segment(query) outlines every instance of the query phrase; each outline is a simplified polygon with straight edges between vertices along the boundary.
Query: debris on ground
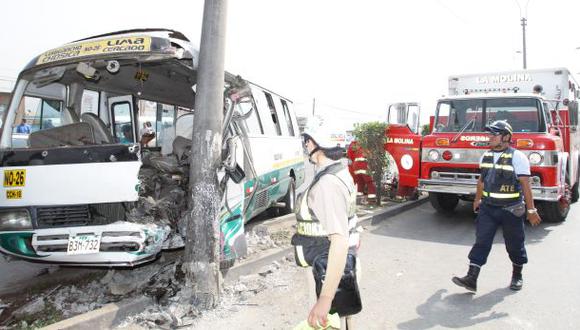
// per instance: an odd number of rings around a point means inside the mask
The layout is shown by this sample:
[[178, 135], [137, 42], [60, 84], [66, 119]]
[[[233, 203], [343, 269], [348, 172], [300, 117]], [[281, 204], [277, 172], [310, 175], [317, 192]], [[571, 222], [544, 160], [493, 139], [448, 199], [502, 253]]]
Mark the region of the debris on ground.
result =
[[[113, 269], [104, 274], [76, 285], [58, 286], [35, 295], [21, 306], [12, 311], [8, 318], [0, 325], [0, 329], [38, 328], [68, 318], [100, 308], [109, 303], [144, 295], [151, 297], [155, 303], [142, 313], [132, 318], [127, 322], [154, 329], [180, 327], [190, 325], [202, 314], [191, 304], [182, 304], [182, 299], [185, 286], [185, 275], [182, 270], [182, 253], [174, 252], [170, 254], [164, 254], [157, 262], [132, 269]], [[240, 277], [237, 282], [224, 288], [220, 306], [212, 315], [226, 314], [239, 309], [239, 306], [256, 303], [250, 300], [260, 292], [275, 287], [285, 287], [289, 284], [280, 280], [276, 274], [293, 270], [293, 254], [256, 270], [255, 274]], [[286, 229], [279, 229], [271, 234], [266, 226], [257, 225], [247, 233], [248, 241], [248, 248], [255, 256], [264, 251], [289, 244], [290, 240]], [[0, 316], [9, 306], [0, 301]]]
[[[201, 316], [205, 322], [224, 318], [234, 312], [238, 312], [245, 306], [259, 306], [261, 302], [255, 299], [260, 292], [273, 289], [291, 291], [291, 284], [287, 275], [295, 273], [298, 269], [294, 264], [293, 253], [262, 268], [255, 274], [242, 276], [235, 282], [224, 287], [220, 302], [216, 309], [202, 313], [190, 304], [183, 304], [178, 296], [169, 299], [167, 303], [151, 306], [141, 313], [128, 318], [118, 326], [118, 329], [129, 328], [135, 325], [149, 329], [170, 329], [188, 326], [195, 326]], [[282, 272], [285, 276], [279, 276]]]
[[2, 299], [1, 301], [0, 299], [0, 316], [1, 316], [5, 309], [9, 307], [11, 305], [3, 303]]

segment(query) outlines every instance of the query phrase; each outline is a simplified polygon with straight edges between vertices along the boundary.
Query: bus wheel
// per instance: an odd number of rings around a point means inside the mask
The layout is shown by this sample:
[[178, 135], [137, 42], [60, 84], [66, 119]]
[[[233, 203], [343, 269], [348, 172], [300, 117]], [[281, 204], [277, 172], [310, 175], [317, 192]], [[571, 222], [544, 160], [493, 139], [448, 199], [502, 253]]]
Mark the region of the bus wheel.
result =
[[563, 198], [559, 201], [551, 202], [545, 201], [541, 202], [538, 206], [541, 217], [543, 221], [551, 223], [557, 223], [565, 221], [570, 208], [569, 202]]
[[284, 214], [288, 214], [294, 212], [295, 203], [296, 199], [295, 183], [295, 179], [291, 176], [289, 186], [287, 193], [284, 198], [283, 201], [285, 204], [284, 208], [281, 210], [283, 215]]
[[458, 204], [459, 200], [458, 196], [454, 194], [443, 193], [429, 192], [429, 199], [431, 204], [438, 212], [443, 213], [450, 213], [455, 209]]

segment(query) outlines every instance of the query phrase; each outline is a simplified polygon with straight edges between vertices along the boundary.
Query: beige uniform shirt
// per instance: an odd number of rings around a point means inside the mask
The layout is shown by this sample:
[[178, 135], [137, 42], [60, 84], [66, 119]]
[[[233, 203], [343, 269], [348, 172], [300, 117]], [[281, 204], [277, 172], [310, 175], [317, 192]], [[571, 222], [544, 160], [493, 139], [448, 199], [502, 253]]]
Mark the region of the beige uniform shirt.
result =
[[337, 177], [333, 175], [323, 175], [320, 179], [310, 190], [308, 198], [308, 204], [323, 227], [329, 235], [334, 234], [340, 234], [347, 238], [349, 237], [348, 220], [348, 207], [350, 194], [345, 184]]

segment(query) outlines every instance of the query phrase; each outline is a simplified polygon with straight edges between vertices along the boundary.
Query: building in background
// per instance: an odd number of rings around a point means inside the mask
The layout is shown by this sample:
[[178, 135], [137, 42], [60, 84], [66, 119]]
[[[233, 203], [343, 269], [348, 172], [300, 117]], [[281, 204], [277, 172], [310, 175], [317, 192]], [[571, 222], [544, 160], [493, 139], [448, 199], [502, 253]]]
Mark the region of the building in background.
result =
[[8, 77], [0, 76], [0, 126], [2, 123], [3, 114], [8, 105], [12, 91], [14, 87], [15, 79], [10, 78]]

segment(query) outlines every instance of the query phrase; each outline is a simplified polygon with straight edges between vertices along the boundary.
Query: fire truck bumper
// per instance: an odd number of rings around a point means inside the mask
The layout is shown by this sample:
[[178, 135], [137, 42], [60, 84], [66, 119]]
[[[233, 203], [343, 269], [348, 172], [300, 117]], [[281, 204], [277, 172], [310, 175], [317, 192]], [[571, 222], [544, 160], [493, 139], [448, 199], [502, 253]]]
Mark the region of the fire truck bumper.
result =
[[[419, 191], [443, 193], [462, 195], [475, 195], [476, 189], [477, 181], [473, 180], [456, 180], [452, 181], [448, 180], [424, 179], [419, 179]], [[562, 189], [559, 187], [554, 187], [532, 186], [532, 191], [534, 200], [553, 201], [557, 201], [562, 197], [563, 193]]]

